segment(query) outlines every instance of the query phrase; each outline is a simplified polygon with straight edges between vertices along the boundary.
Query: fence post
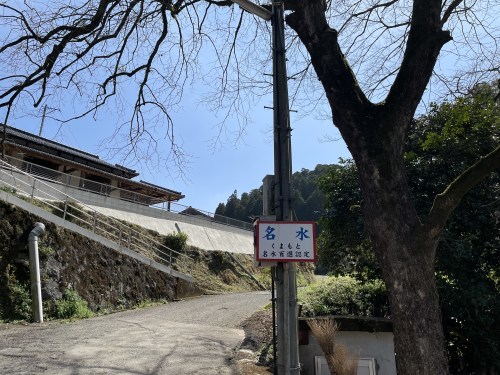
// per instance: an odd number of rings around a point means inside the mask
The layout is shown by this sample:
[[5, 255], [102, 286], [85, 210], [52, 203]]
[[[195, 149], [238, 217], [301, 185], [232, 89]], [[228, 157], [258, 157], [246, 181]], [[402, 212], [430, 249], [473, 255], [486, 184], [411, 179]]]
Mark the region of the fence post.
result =
[[35, 192], [36, 186], [35, 188], [36, 180], [37, 179], [33, 179], [32, 193], [31, 196], [31, 204], [33, 201]]
[[63, 220], [66, 220], [67, 207], [68, 202], [67, 201], [67, 197], [64, 201], [64, 207], [63, 216]]

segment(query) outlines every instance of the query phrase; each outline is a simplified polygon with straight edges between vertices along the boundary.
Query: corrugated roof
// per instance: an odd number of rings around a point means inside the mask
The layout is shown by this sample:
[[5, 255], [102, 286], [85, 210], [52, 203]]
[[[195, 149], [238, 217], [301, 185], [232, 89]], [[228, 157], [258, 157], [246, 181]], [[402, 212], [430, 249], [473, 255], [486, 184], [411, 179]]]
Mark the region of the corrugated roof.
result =
[[167, 189], [161, 186], [153, 184], [143, 180], [139, 180], [141, 181], [139, 182], [145, 186], [147, 186], [150, 188], [164, 190], [166, 190], [174, 194], [182, 195], [181, 192], [179, 192], [169, 189]]

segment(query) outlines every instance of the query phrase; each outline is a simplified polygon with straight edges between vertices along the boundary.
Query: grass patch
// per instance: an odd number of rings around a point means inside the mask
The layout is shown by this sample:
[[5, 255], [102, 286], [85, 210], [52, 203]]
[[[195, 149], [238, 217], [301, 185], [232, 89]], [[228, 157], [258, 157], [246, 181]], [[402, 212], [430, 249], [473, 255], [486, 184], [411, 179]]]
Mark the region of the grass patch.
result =
[[17, 192], [17, 190], [16, 189], [9, 186], [3, 185], [1, 187], [0, 185], [0, 190], [6, 192], [10, 194], [16, 194]]
[[[256, 282], [226, 253], [221, 251], [205, 251], [194, 248], [189, 248], [186, 253], [191, 259], [184, 257], [178, 257], [174, 266], [175, 269], [193, 276], [195, 285], [199, 289], [208, 294], [251, 291], [260, 289]], [[261, 274], [266, 269], [258, 269], [254, 267], [252, 255], [240, 254], [232, 254], [241, 264], [259, 280], [265, 278]]]
[[39, 256], [42, 259], [46, 259], [50, 256], [54, 254], [55, 254], [55, 249], [51, 246], [46, 244], [42, 241], [43, 242], [40, 242], [38, 246]]
[[135, 306], [134, 304], [133, 309], [137, 309], [153, 307], [166, 304], [169, 302], [165, 300], [154, 301], [150, 300], [142, 300], [144, 301], [139, 301]]
[[91, 230], [92, 215], [85, 211], [83, 206], [75, 202], [69, 200], [66, 202], [56, 202], [51, 210], [53, 214], [73, 223]]

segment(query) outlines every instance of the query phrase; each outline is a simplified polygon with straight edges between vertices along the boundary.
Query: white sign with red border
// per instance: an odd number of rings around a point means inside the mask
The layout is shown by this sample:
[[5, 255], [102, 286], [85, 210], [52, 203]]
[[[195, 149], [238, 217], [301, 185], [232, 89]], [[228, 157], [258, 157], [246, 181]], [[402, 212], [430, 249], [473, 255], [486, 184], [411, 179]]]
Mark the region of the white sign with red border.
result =
[[255, 232], [256, 256], [256, 261], [285, 262], [316, 262], [316, 223], [308, 221], [294, 222], [259, 221], [256, 226]]

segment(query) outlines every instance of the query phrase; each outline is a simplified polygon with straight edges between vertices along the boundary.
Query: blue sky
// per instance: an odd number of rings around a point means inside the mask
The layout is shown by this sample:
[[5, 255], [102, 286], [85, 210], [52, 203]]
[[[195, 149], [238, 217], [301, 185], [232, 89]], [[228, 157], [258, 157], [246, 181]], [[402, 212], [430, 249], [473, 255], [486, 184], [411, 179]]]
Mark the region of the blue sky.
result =
[[[218, 60], [203, 47], [199, 56], [199, 64], [194, 69], [202, 79], [190, 81], [191, 86], [186, 86], [182, 99], [171, 114], [174, 125], [175, 141], [188, 156], [187, 163], [180, 172], [177, 166], [145, 162], [145, 159], [124, 161], [119, 157], [109, 155], [112, 144], [109, 140], [116, 128], [117, 123], [127, 120], [124, 111], [130, 108], [136, 98], [134, 93], [125, 90], [117, 105], [110, 105], [95, 118], [91, 116], [61, 125], [50, 117], [45, 120], [42, 136], [97, 155], [107, 161], [124, 165], [138, 171], [140, 179], [181, 192], [186, 196], [180, 203], [213, 213], [219, 202], [225, 202], [235, 189], [239, 194], [259, 187], [264, 176], [273, 172], [272, 111], [263, 107], [272, 105], [272, 95], [263, 96], [255, 103], [256, 97], [250, 97], [244, 104], [253, 103], [248, 115], [249, 123], [236, 142], [234, 132], [239, 129], [238, 117], [231, 117], [226, 122], [227, 135], [223, 135], [221, 143], [214, 148], [212, 142], [219, 132], [217, 126], [224, 117], [223, 111], [213, 112], [198, 104], [206, 93], [215, 88], [220, 70], [214, 69], [209, 60]], [[319, 102], [314, 111], [308, 114], [300, 104], [292, 104], [292, 109], [300, 112], [291, 112], [292, 140], [292, 170], [313, 169], [318, 164], [333, 164], [350, 155], [331, 120], [325, 118], [324, 112], [328, 113], [328, 104]], [[240, 51], [250, 59], [241, 77], [247, 86], [255, 84], [266, 87], [267, 78], [263, 78], [261, 68], [270, 70], [269, 62], [270, 46], [267, 33], [250, 27], [238, 35], [237, 44]], [[469, 65], [476, 61], [477, 50], [468, 58], [462, 58], [461, 53], [468, 48], [467, 29], [462, 28], [463, 38], [458, 31], [454, 35], [454, 42], [444, 47], [444, 58], [440, 59], [437, 68], [442, 74], [451, 66], [467, 73]], [[9, 120], [9, 125], [38, 134], [41, 117], [27, 117], [32, 109], [33, 98], [26, 94], [24, 100], [19, 100]], [[84, 100], [92, 100], [92, 96], [84, 91], [76, 95], [64, 92], [54, 95], [52, 103], [62, 112], [79, 111]], [[304, 98], [314, 105], [321, 89], [314, 77], [315, 84], [306, 87]], [[213, 21], [215, 27], [230, 16], [233, 23], [238, 23], [239, 11], [232, 13], [230, 9], [222, 9], [225, 18]], [[373, 70], [369, 67], [359, 76], [362, 83], [382, 73]], [[433, 98], [431, 93], [440, 91], [438, 78], [436, 85], [431, 84], [423, 101], [428, 102]], [[157, 146], [161, 157], [165, 157], [170, 148], [168, 141], [164, 140]], [[498, 22], [494, 12], [489, 17], [490, 29], [498, 32]], [[487, 38], [479, 38], [485, 47], [487, 43], [496, 45], [494, 32]], [[177, 39], [174, 34], [174, 44], [165, 46], [165, 51], [175, 51]], [[294, 56], [289, 54], [289, 74], [297, 71], [292, 69]], [[20, 68], [13, 59], [11, 68], [17, 75]], [[488, 57], [494, 63], [497, 50], [493, 48]], [[91, 71], [88, 80], [100, 76], [97, 72]], [[247, 45], [258, 34], [262, 40]], [[172, 57], [169, 52], [165, 61], [175, 60], [175, 52]], [[12, 31], [4, 24], [3, 33]], [[229, 32], [226, 36], [232, 41], [233, 33]], [[374, 49], [375, 59], [381, 50]], [[258, 27], [269, 27], [263, 23], [258, 23]], [[385, 96], [383, 87], [379, 99]], [[156, 138], [161, 139], [161, 133], [155, 133]], [[252, 20], [245, 16], [252, 27]], [[6, 114], [1, 110], [0, 119]], [[54, 85], [61, 85], [56, 79]], [[229, 86], [235, 82], [228, 80]], [[6, 65], [12, 61], [4, 60]], [[80, 83], [85, 86], [84, 78]]]
[[[208, 211], [212, 213], [220, 202], [225, 202], [235, 189], [239, 194], [259, 187], [264, 176], [273, 172], [272, 111], [263, 107], [272, 105], [272, 97], [267, 97], [262, 99], [252, 112], [250, 122], [240, 140], [236, 142], [230, 134], [215, 150], [212, 146], [212, 140], [218, 133], [217, 125], [220, 120], [217, 114], [210, 112], [194, 102], [191, 95], [186, 95], [178, 109], [173, 115], [176, 140], [181, 143], [185, 152], [190, 155], [186, 168], [182, 170], [182, 177], [175, 166], [152, 167], [144, 163], [125, 165], [137, 170], [141, 175], [137, 178], [182, 192], [186, 197], [178, 203]], [[293, 170], [312, 169], [318, 164], [330, 164], [338, 162], [338, 157], [348, 157], [349, 153], [343, 141], [331, 141], [339, 138], [338, 132], [330, 120], [318, 120], [314, 115], [302, 116], [298, 113], [291, 113], [292, 139], [292, 160]], [[108, 159], [104, 156], [110, 153], [102, 143], [115, 129], [113, 113], [106, 113], [95, 120], [91, 117], [61, 125], [48, 117], [45, 121], [42, 136], [100, 156], [108, 161], [121, 164], [120, 158]], [[41, 123], [40, 119], [24, 118], [12, 118], [9, 125], [37, 134]], [[161, 148], [166, 151], [169, 146], [165, 140]], [[228, 128], [232, 127], [229, 121]]]

